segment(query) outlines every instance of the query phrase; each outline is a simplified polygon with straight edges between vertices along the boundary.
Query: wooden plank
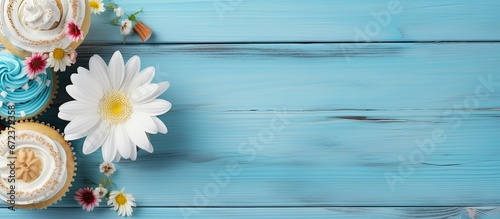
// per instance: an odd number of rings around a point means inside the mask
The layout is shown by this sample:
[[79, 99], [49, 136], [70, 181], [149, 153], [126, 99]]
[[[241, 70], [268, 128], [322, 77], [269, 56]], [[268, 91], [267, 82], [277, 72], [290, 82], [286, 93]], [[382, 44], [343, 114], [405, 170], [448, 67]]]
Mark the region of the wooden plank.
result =
[[[173, 103], [172, 111], [161, 117], [170, 129], [169, 134], [150, 136], [155, 148], [155, 154], [140, 152], [138, 160], [120, 162], [114, 178], [119, 187], [124, 186], [137, 197], [140, 206], [422, 206], [489, 206], [500, 205], [498, 183], [500, 179], [499, 136], [500, 101], [496, 82], [490, 85], [491, 93], [479, 77], [496, 81], [500, 78], [499, 43], [454, 44], [374, 44], [362, 49], [350, 49], [350, 59], [343, 58], [341, 44], [228, 45], [185, 45], [82, 47], [78, 63], [86, 63], [89, 57], [95, 53], [103, 54], [106, 60], [115, 49], [122, 49], [126, 58], [136, 53], [141, 56], [143, 67], [154, 65], [158, 71], [154, 81], [169, 80], [173, 86], [161, 97]], [[85, 157], [81, 152], [82, 141], [74, 141], [79, 164], [77, 180], [69, 196], [56, 206], [77, 206], [70, 196], [76, 188], [84, 186], [84, 179], [99, 179], [98, 166], [102, 159], [99, 152]], [[62, 128], [65, 123], [56, 118], [58, 104], [69, 98], [61, 88], [56, 103], [41, 119]], [[483, 86], [476, 104], [473, 98], [478, 86]], [[69, 73], [59, 74], [63, 84], [68, 83]]]
[[[261, 0], [246, 1], [242, 0], [147, 0], [143, 1], [116, 1], [129, 13], [144, 7], [144, 13], [138, 16], [155, 31], [149, 43], [239, 42], [337, 42], [352, 41], [356, 42], [379, 41], [433, 41], [500, 40], [500, 2], [495, 0], [480, 0], [476, 1], [462, 0], [417, 1], [405, 0], [359, 0], [353, 1], [331, 0], [277, 0], [273, 1]], [[108, 24], [113, 18], [113, 12], [103, 16], [94, 16], [91, 30], [86, 42], [88, 44], [97, 43], [122, 42], [118, 27], [113, 27]], [[137, 36], [128, 38], [128, 42], [140, 42]]]
[[[358, 219], [370, 218], [375, 219], [421, 218], [432, 219], [438, 219], [442, 218], [453, 219], [475, 218], [478, 219], [491, 219], [500, 217], [500, 212], [497, 208], [489, 207], [466, 208], [464, 207], [449, 207], [419, 208], [415, 207], [397, 208], [369, 208], [343, 207], [341, 208], [195, 208], [135, 208], [133, 217], [138, 219], [173, 218], [194, 219], [198, 218], [209, 219], [253, 219], [260, 218], [293, 219], [311, 218], [318, 219], [335, 218]], [[35, 215], [44, 218], [51, 218], [55, 215], [60, 218], [66, 218], [81, 219], [93, 216], [108, 218], [119, 218], [114, 211], [104, 208], [95, 209], [93, 212], [87, 213], [82, 209], [70, 208], [50, 208], [52, 209], [41, 211], [20, 211], [12, 212], [5, 209], [0, 209], [0, 215], [5, 216], [5, 218], [30, 219]]]

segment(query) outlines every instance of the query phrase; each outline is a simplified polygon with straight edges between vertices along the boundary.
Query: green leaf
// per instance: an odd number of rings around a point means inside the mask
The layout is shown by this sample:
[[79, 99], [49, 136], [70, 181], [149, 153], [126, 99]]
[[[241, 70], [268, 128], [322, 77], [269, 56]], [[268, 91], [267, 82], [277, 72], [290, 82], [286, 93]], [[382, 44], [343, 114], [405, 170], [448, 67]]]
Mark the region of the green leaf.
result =
[[137, 22], [137, 20], [136, 15], [137, 15], [143, 11], [143, 8], [141, 8], [141, 10], [135, 12], [129, 16], [128, 17], [129, 20], [133, 22]]
[[118, 25], [119, 26], [118, 22], [119, 18], [120, 17], [115, 17], [111, 22], [112, 25]]
[[116, 8], [116, 4], [114, 3], [109, 3], [106, 7], [107, 10], [111, 11], [115, 9]]
[[84, 185], [85, 184], [98, 185], [92, 181], [88, 179], [85, 179], [84, 181]]
[[137, 22], [136, 18], [137, 17], [133, 14], [129, 16], [128, 19], [133, 22]]

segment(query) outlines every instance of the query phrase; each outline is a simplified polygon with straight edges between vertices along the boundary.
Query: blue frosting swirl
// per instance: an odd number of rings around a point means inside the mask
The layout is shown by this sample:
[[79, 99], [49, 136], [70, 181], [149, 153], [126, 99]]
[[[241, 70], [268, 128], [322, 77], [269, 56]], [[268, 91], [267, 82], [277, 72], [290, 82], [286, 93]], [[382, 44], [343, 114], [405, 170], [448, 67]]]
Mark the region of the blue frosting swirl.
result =
[[15, 118], [20, 119], [32, 117], [38, 114], [45, 106], [47, 102], [51, 99], [54, 82], [53, 76], [50, 69], [46, 70], [45, 74], [38, 75], [36, 79], [30, 80], [25, 72], [22, 70], [24, 66], [23, 60], [16, 56], [5, 52], [0, 52], [0, 99], [1, 103], [0, 112], [0, 116], [4, 117], [13, 116], [13, 115], [9, 113], [8, 105], [13, 103], [15, 106]]

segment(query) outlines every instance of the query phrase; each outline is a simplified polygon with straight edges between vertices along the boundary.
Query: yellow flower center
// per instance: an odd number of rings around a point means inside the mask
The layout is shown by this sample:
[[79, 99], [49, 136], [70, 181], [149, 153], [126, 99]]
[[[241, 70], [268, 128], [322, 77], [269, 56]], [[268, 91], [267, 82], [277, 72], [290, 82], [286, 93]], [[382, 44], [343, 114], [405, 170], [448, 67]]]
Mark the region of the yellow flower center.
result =
[[109, 91], [100, 102], [100, 109], [101, 117], [107, 120], [114, 125], [122, 123], [128, 121], [132, 113], [132, 106], [127, 95], [125, 93], [118, 91]]
[[63, 49], [60, 48], [56, 48], [53, 52], [53, 58], [56, 60], [60, 60], [64, 57], [65, 53]]
[[89, 1], [89, 4], [90, 8], [95, 10], [99, 9], [99, 3], [96, 1]]
[[127, 200], [124, 194], [118, 194], [115, 199], [118, 205], [124, 205], [127, 201]]

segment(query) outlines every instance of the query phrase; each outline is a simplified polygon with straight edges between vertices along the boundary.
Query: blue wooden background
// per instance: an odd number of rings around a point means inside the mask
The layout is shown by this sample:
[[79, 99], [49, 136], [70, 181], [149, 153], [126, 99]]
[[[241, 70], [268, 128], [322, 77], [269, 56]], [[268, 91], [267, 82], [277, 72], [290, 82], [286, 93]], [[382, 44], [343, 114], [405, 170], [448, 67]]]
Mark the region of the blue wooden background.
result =
[[[134, 1], [116, 0], [128, 13], [145, 7], [139, 18], [156, 31], [148, 43], [141, 43], [137, 36], [130, 37], [124, 46], [118, 31], [108, 24], [114, 15], [94, 16], [90, 33], [79, 52], [78, 65], [87, 67], [90, 55], [98, 53], [108, 60], [115, 50], [121, 50], [126, 59], [136, 54], [141, 57], [142, 67], [155, 66], [157, 70], [155, 81], [170, 80], [171, 88], [161, 97], [173, 103], [172, 111], [160, 117], [168, 126], [169, 134], [150, 136], [155, 148], [153, 155], [140, 151], [137, 162], [123, 161], [117, 164], [118, 170], [113, 178], [117, 185], [134, 194], [139, 206], [134, 211], [134, 218], [288, 218], [500, 218], [500, 174], [500, 2], [496, 0], [440, 0], [434, 1], [398, 0], [360, 0], [352, 1], [330, 0], [154, 0]], [[62, 201], [44, 211], [10, 211], [0, 208], [0, 218], [85, 218], [96, 217], [117, 218], [116, 213], [103, 206], [90, 213], [83, 211], [72, 198], [75, 189], [85, 186], [84, 179], [99, 179], [98, 166], [102, 160], [100, 152], [85, 156], [81, 152], [82, 141], [75, 141], [78, 164], [77, 178], [70, 192]], [[63, 129], [66, 123], [57, 118], [57, 106], [70, 99], [64, 90], [72, 69], [61, 75], [59, 93], [53, 106], [40, 119]]]

